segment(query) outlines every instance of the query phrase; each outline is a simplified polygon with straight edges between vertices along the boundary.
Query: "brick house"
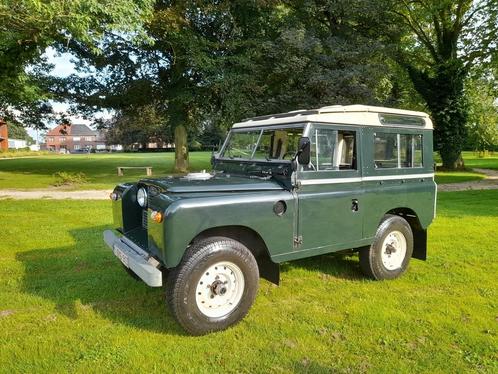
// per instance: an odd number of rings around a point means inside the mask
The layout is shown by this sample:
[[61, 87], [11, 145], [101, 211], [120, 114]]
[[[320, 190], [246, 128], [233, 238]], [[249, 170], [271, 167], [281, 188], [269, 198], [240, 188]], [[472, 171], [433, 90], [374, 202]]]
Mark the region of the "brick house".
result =
[[7, 125], [4, 121], [0, 119], [0, 150], [4, 150], [4, 151], [8, 150], [8, 132]]
[[74, 124], [70, 125], [66, 124], [62, 124], [49, 131], [45, 136], [46, 148], [49, 150], [60, 152], [76, 152], [94, 149], [98, 150], [102, 150], [106, 149], [105, 141], [101, 135], [84, 124]]

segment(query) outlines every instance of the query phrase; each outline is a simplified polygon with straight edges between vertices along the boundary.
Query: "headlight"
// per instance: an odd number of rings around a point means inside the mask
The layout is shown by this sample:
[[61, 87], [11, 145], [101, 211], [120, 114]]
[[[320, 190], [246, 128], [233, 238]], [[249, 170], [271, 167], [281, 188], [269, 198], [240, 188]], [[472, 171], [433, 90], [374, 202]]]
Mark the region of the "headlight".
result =
[[137, 193], [137, 200], [138, 204], [143, 208], [146, 208], [147, 204], [147, 192], [145, 188], [140, 188]]

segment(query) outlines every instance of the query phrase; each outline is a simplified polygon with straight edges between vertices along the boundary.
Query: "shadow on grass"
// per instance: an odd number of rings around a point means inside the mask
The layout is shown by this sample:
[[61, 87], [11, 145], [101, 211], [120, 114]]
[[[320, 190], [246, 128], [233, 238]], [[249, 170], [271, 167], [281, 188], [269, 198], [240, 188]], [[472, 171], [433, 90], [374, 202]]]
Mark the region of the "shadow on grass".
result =
[[135, 328], [176, 335], [186, 335], [182, 328], [177, 324], [166, 305], [163, 288], [151, 288], [131, 278], [124, 270], [119, 262], [103, 242], [102, 232], [109, 227], [100, 226], [70, 231], [75, 241], [74, 245], [51, 249], [41, 249], [18, 253], [16, 257], [25, 266], [25, 275], [21, 286], [24, 292], [49, 300], [56, 304], [56, 311], [72, 319], [76, 319], [92, 311], [111, 321], [131, 326]]
[[338, 253], [336, 254], [327, 254], [294, 261], [282, 264], [281, 267], [281, 271], [283, 272], [300, 269], [304, 269], [310, 271], [315, 271], [334, 278], [352, 280], [362, 280], [366, 279], [360, 269], [357, 255], [350, 253], [346, 254]]
[[[75, 320], [92, 311], [111, 321], [131, 326], [135, 328], [176, 335], [186, 335], [184, 331], [176, 322], [166, 306], [163, 288], [150, 288], [143, 283], [135, 280], [125, 272], [122, 266], [103, 242], [102, 235], [106, 225], [69, 231], [75, 241], [73, 245], [50, 249], [41, 249], [18, 253], [15, 258], [24, 264], [25, 272], [22, 287], [24, 292], [49, 300], [55, 304], [57, 312]], [[363, 279], [356, 259], [340, 255], [325, 255], [282, 264], [282, 273], [296, 269], [304, 269], [320, 272], [328, 276], [346, 279]]]

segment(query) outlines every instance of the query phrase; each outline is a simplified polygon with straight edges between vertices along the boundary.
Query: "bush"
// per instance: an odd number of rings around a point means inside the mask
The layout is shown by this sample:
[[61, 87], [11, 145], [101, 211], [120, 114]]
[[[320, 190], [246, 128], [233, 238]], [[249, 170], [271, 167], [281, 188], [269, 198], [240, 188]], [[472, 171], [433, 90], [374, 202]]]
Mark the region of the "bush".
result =
[[88, 182], [88, 180], [85, 174], [81, 172], [76, 173], [64, 172], [57, 172], [53, 175], [56, 180], [54, 184], [54, 186], [65, 186], [77, 184], [83, 184]]

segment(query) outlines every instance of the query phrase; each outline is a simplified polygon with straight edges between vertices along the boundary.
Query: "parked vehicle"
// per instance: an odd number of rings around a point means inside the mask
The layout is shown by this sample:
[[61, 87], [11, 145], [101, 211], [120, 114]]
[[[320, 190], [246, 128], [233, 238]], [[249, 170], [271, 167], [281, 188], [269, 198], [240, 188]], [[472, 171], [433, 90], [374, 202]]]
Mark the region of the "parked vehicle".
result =
[[358, 252], [361, 268], [368, 277], [379, 280], [398, 278], [407, 268], [411, 257], [426, 260], [427, 229], [435, 214], [436, 189], [433, 170], [432, 122], [426, 113], [385, 108], [354, 105], [350, 106], [332, 106], [253, 118], [234, 124], [219, 153], [212, 155], [213, 172], [192, 173], [182, 177], [149, 178], [116, 186], [112, 194], [115, 230], [104, 232], [105, 241], [132, 276], [153, 287], [166, 286], [167, 301], [178, 322], [192, 334], [198, 335], [227, 328], [243, 318], [255, 300], [260, 277], [279, 284], [279, 266], [282, 262], [346, 250]]

